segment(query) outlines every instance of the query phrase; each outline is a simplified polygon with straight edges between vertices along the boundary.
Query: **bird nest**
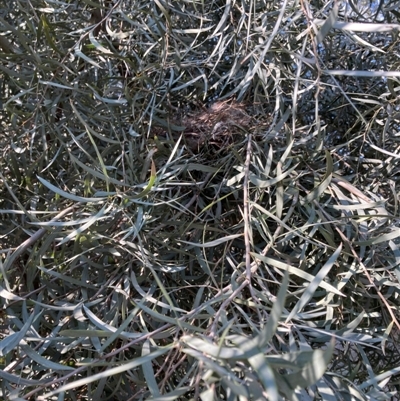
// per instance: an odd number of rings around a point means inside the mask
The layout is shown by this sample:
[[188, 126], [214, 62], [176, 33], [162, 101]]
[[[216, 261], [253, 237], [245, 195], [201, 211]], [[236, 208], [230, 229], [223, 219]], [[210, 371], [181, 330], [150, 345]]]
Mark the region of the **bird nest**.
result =
[[185, 127], [183, 134], [184, 139], [189, 149], [198, 153], [203, 146], [212, 146], [218, 149], [225, 148], [233, 143], [235, 135], [242, 135], [250, 126], [252, 121], [252, 117], [248, 115], [243, 104], [233, 101], [220, 101], [215, 103], [208, 108], [204, 108], [189, 114], [182, 119], [181, 125]]
[[[216, 102], [209, 107], [202, 106], [198, 109], [174, 120], [172, 124], [181, 126], [183, 131], [173, 133], [173, 137], [176, 141], [181, 134], [187, 149], [194, 153], [198, 153], [204, 148], [213, 148], [218, 151], [226, 148], [233, 144], [236, 137], [242, 135], [250, 128], [254, 118], [249, 115], [246, 111], [246, 106], [242, 103], [230, 100]], [[165, 132], [161, 132], [161, 130], [155, 130], [156, 136], [165, 136]]]

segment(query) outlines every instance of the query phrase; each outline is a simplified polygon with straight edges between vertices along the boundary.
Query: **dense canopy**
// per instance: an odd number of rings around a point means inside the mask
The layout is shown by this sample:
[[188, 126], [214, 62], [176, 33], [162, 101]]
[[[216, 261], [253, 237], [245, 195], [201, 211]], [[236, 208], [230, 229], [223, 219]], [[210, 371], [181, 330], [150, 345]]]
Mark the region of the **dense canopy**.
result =
[[399, 4], [394, 1], [345, 1], [151, 0], [63, 0], [12, 0], [0, 2], [0, 83], [1, 87], [0, 150], [0, 399], [26, 400], [358, 400], [399, 399], [400, 276], [399, 163], [400, 108], [399, 97]]

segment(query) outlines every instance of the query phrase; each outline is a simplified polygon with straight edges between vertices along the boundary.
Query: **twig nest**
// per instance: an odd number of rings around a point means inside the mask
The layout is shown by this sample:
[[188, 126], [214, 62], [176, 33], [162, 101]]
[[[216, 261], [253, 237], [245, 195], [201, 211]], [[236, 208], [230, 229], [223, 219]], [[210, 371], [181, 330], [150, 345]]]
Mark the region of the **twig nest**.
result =
[[243, 104], [233, 101], [220, 101], [215, 103], [208, 108], [202, 108], [185, 116], [180, 124], [186, 128], [183, 134], [187, 146], [193, 151], [199, 151], [202, 146], [206, 144], [214, 145], [218, 148], [222, 148], [227, 146], [233, 142], [233, 135], [240, 134], [250, 126], [252, 119], [246, 112]]

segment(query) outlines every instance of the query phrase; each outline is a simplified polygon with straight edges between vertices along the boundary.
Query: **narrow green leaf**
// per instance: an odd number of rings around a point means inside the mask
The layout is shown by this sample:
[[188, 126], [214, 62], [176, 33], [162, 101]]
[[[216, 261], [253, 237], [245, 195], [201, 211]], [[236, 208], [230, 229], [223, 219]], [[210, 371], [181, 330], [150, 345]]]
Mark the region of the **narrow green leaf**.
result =
[[150, 179], [148, 184], [143, 191], [136, 195], [126, 197], [129, 199], [140, 199], [146, 196], [151, 191], [153, 187], [157, 177], [156, 172], [156, 168], [153, 160], [152, 159], [151, 166], [151, 174]]
[[334, 341], [332, 340], [329, 344], [327, 348], [323, 350], [321, 349], [315, 350], [310, 353], [309, 351], [305, 351], [309, 357], [309, 360], [301, 370], [295, 373], [292, 373], [285, 376], [285, 380], [289, 383], [292, 388], [305, 388], [315, 383], [322, 377], [326, 370], [330, 362], [333, 355], [334, 349]]
[[400, 229], [395, 229], [391, 232], [386, 234], [381, 234], [368, 240], [364, 241], [354, 241], [353, 243], [354, 245], [363, 246], [369, 246], [374, 245], [396, 239], [396, 238], [400, 237]]
[[318, 45], [319, 44], [321, 44], [324, 40], [327, 35], [333, 28], [337, 20], [338, 20], [339, 2], [334, 2], [332, 9], [329, 14], [328, 17], [318, 32], [316, 37]]
[[56, 245], [60, 246], [68, 242], [84, 232], [90, 227], [94, 224], [101, 220], [103, 216], [107, 214], [113, 207], [113, 205], [109, 205], [107, 209], [106, 208], [107, 205], [104, 205], [102, 209], [95, 215], [94, 215], [85, 223], [81, 226], [74, 230]]
[[271, 368], [261, 350], [259, 353], [249, 358], [249, 362], [252, 367], [263, 385], [265, 389], [268, 394], [268, 399], [271, 401], [278, 401], [279, 397], [278, 390], [273, 370]]
[[262, 329], [257, 337], [257, 344], [259, 349], [264, 349], [267, 345], [272, 339], [275, 334], [284, 309], [285, 300], [287, 293], [289, 282], [289, 276], [288, 271], [286, 271], [277, 296], [275, 300], [274, 299], [274, 304], [268, 319], [267, 323], [263, 329]]
[[247, 354], [237, 347], [227, 347], [219, 346], [215, 344], [208, 340], [202, 339], [196, 336], [182, 336], [181, 341], [200, 352], [204, 353], [214, 358], [218, 358], [232, 360], [240, 360], [247, 359], [251, 354]]
[[34, 350], [29, 346], [25, 344], [21, 344], [20, 346], [23, 352], [25, 352], [27, 356], [28, 356], [40, 366], [42, 366], [50, 370], [69, 371], [74, 370], [74, 368], [67, 365], [65, 365], [58, 363], [53, 362], [48, 359], [45, 358], [40, 355]]
[[76, 56], [81, 58], [85, 61], [97, 68], [102, 69], [102, 66], [101, 66], [95, 61], [90, 58], [84, 54], [79, 46], [77, 46], [74, 48], [74, 52]]
[[[160, 395], [160, 393], [157, 382], [155, 377], [153, 368], [152, 363], [151, 361], [147, 361], [142, 364], [142, 368], [146, 383], [153, 397], [156, 397]], [[150, 340], [145, 340], [142, 346], [142, 356], [146, 356], [150, 354], [151, 353], [150, 348]]]
[[57, 194], [63, 197], [77, 202], [88, 203], [92, 203], [101, 202], [107, 200], [107, 198], [87, 198], [74, 195], [66, 192], [53, 185], [43, 178], [37, 176], [38, 180], [44, 185], [52, 191]]
[[324, 265], [319, 271], [306, 288], [301, 297], [291, 311], [285, 322], [288, 322], [296, 316], [308, 303], [313, 296], [318, 287], [321, 286], [322, 281], [330, 271], [340, 254], [342, 249], [342, 244], [340, 244], [338, 248], [330, 257]]
[[[285, 270], [302, 278], [310, 282], [314, 281], [314, 276], [300, 269], [280, 261], [263, 255], [257, 254], [252, 252], [251, 254], [254, 258], [262, 260], [266, 263], [276, 267], [280, 269]], [[344, 297], [346, 296], [330, 284], [322, 281], [318, 285], [328, 291], [340, 296]]]
[[17, 332], [7, 335], [4, 339], [0, 341], [0, 357], [5, 356], [10, 352], [17, 349], [20, 343], [23, 339], [30, 328], [35, 317], [35, 313], [32, 313], [21, 329]]
[[136, 368], [140, 366], [144, 363], [149, 362], [158, 357], [168, 352], [172, 347], [173, 349], [173, 344], [171, 344], [146, 355], [132, 360], [119, 365], [115, 367], [106, 369], [101, 372], [79, 380], [75, 380], [70, 383], [63, 385], [56, 389], [43, 395], [43, 399], [49, 398], [56, 394], [64, 392], [84, 386], [99, 380], [105, 378], [125, 372]]
[[55, 52], [61, 54], [59, 55], [63, 55], [63, 53], [60, 49], [56, 44], [53, 38], [54, 33], [48, 20], [47, 19], [45, 14], [43, 13], [40, 18], [41, 18], [41, 22], [46, 39], [50, 46]]
[[207, 248], [214, 247], [221, 244], [243, 236], [243, 234], [232, 234], [234, 235], [229, 235], [225, 237], [212, 241], [203, 244], [186, 241], [179, 241], [182, 243], [202, 248]]
[[311, 191], [310, 192], [301, 202], [303, 204], [312, 202], [314, 200], [319, 198], [325, 191], [328, 187], [330, 183], [332, 178], [333, 168], [333, 161], [330, 152], [326, 150], [325, 152], [327, 164], [326, 168], [326, 172], [320, 184]]
[[250, 181], [255, 185], [260, 188], [266, 188], [270, 186], [274, 185], [280, 182], [292, 173], [298, 166], [299, 165], [295, 165], [295, 166], [284, 172], [280, 174], [276, 177], [271, 179], [264, 179], [257, 176], [253, 174], [250, 175]]

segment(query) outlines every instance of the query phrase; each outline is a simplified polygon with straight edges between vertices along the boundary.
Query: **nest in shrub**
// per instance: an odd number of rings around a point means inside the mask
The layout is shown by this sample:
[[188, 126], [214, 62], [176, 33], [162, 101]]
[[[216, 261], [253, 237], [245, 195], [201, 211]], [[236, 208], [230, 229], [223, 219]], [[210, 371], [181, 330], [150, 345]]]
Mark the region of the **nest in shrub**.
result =
[[183, 134], [184, 139], [189, 149], [198, 153], [202, 146], [207, 145], [211, 145], [218, 149], [225, 148], [234, 142], [234, 136], [242, 134], [245, 130], [249, 128], [253, 119], [246, 113], [244, 104], [233, 101], [220, 101], [213, 104], [208, 108], [203, 107], [199, 110], [189, 114], [182, 119], [181, 125], [185, 127]]
[[[212, 148], [217, 152], [228, 147], [236, 141], [238, 136], [242, 135], [254, 122], [254, 118], [249, 115], [246, 111], [246, 106], [242, 103], [230, 100], [216, 102], [209, 107], [201, 106], [198, 109], [183, 116], [174, 118], [171, 124], [183, 127], [183, 131], [175, 132], [171, 133], [175, 141], [182, 135], [185, 144], [188, 150], [197, 154], [205, 147], [209, 149]], [[158, 137], [166, 137], [165, 129], [157, 128], [153, 132]]]

